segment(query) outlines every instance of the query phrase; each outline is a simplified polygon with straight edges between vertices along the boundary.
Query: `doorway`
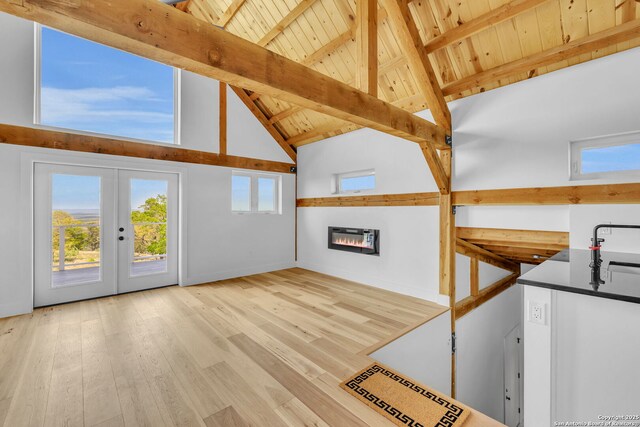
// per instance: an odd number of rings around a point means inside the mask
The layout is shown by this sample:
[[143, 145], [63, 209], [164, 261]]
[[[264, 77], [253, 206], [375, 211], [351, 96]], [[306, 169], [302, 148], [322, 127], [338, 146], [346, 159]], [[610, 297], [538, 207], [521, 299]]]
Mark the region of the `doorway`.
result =
[[504, 339], [504, 392], [505, 424], [509, 427], [517, 427], [521, 425], [521, 411], [522, 405], [521, 400], [522, 396], [521, 379], [521, 351], [522, 347], [520, 335], [520, 326], [518, 325], [507, 334]]
[[170, 285], [178, 283], [178, 174], [105, 168], [36, 163], [34, 173], [34, 307], [43, 306]]

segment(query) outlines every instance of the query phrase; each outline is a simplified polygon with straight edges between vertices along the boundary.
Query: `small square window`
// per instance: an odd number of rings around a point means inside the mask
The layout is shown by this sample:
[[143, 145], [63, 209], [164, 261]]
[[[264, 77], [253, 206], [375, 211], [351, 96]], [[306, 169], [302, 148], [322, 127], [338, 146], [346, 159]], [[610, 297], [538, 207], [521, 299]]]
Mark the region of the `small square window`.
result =
[[367, 170], [363, 171], [344, 173], [334, 175], [334, 193], [357, 193], [372, 190], [374, 190], [376, 185], [375, 170]]
[[572, 179], [597, 179], [640, 175], [640, 132], [593, 138], [571, 142], [571, 169], [570, 174]]
[[274, 175], [239, 172], [233, 172], [232, 177], [231, 195], [232, 201], [232, 211], [238, 213], [253, 213], [280, 214], [280, 176]]

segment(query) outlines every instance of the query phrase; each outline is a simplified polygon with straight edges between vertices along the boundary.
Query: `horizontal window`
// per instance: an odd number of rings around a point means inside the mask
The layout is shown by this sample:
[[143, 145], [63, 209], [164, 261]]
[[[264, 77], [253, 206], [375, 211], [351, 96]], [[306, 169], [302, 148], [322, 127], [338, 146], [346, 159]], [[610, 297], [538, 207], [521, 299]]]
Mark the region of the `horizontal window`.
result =
[[281, 211], [280, 207], [281, 203], [280, 198], [280, 176], [274, 175], [239, 172], [233, 172], [231, 186], [232, 211], [238, 213], [256, 213], [277, 214]]
[[571, 142], [571, 179], [598, 179], [640, 175], [640, 132], [593, 138]]
[[368, 170], [362, 171], [335, 174], [333, 179], [334, 183], [334, 193], [357, 193], [365, 191], [374, 190], [376, 185], [375, 172], [374, 170]]
[[35, 123], [46, 126], [138, 140], [174, 144], [178, 143], [178, 102], [179, 86], [178, 71], [169, 66], [113, 48], [45, 27], [37, 26], [37, 51]]

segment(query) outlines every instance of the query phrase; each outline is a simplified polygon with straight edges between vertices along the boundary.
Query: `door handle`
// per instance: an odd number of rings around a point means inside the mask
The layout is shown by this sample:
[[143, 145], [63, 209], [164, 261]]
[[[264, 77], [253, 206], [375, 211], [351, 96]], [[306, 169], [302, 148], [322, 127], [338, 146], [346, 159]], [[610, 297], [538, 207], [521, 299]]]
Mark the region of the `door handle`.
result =
[[118, 239], [118, 240], [123, 241], [125, 239], [124, 236], [120, 236]]

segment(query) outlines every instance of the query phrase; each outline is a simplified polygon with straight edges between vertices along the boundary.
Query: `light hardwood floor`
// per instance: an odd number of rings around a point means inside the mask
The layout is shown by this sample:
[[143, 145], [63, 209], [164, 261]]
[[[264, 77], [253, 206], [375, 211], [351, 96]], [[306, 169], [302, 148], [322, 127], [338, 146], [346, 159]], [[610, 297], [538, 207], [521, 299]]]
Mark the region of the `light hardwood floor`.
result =
[[217, 426], [393, 426], [390, 422], [339, 388], [339, 381], [372, 363], [366, 352], [378, 344], [442, 313], [446, 308], [431, 303], [300, 269], [291, 269], [192, 287], [171, 287], [39, 309], [32, 314], [0, 320], [0, 425], [8, 426]]

